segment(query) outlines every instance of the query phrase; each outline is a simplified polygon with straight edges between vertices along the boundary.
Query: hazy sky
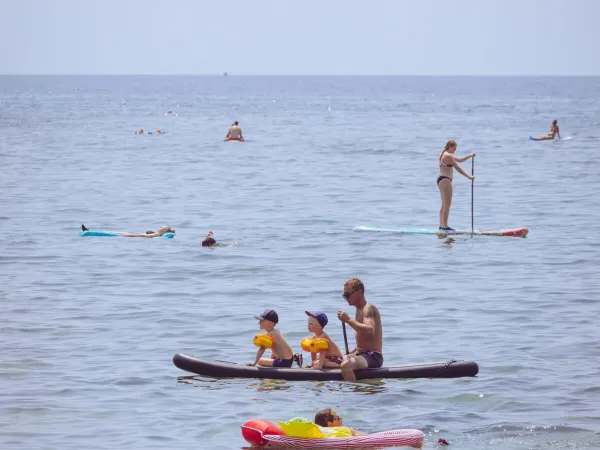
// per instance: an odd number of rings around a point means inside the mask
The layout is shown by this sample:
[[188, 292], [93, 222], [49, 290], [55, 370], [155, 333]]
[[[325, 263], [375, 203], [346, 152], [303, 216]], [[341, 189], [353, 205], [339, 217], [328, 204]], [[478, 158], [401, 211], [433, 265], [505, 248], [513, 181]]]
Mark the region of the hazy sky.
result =
[[600, 75], [600, 0], [304, 0], [300, 1], [268, 0], [0, 0], [0, 73], [19, 74], [234, 74], [530, 74], [534, 75], [589, 74]]

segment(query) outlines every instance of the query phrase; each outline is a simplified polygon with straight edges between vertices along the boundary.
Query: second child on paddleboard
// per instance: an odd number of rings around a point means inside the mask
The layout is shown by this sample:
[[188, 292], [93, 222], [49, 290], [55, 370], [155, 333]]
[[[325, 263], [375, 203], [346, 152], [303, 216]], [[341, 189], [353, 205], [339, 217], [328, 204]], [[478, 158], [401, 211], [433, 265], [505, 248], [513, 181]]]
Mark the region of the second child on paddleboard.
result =
[[[280, 331], [276, 327], [278, 320], [278, 314], [273, 309], [267, 309], [259, 316], [254, 316], [255, 319], [259, 320], [259, 325], [260, 329], [266, 331], [266, 335], [261, 335], [265, 343], [258, 350], [254, 362], [247, 363], [250, 367], [257, 365], [269, 367], [282, 367], [291, 368], [295, 360], [302, 367], [302, 354], [294, 354], [291, 348]], [[272, 352], [271, 358], [262, 358], [266, 348], [270, 348]]]
[[440, 175], [437, 179], [437, 184], [440, 191], [442, 203], [439, 215], [439, 231], [456, 231], [448, 226], [448, 221], [450, 209], [452, 201], [453, 190], [452, 186], [453, 174], [453, 168], [462, 175], [473, 181], [475, 177], [467, 174], [457, 163], [463, 162], [476, 155], [473, 153], [461, 158], [454, 156], [458, 144], [453, 140], [449, 140], [446, 144], [444, 149], [440, 155], [439, 160], [439, 171]]
[[346, 381], [357, 381], [353, 370], [367, 368], [379, 368], [383, 365], [382, 344], [382, 326], [380, 314], [376, 306], [365, 299], [365, 289], [362, 281], [357, 278], [354, 278], [345, 282], [342, 295], [349, 305], [356, 308], [354, 320], [344, 311], [337, 311], [338, 319], [356, 331], [356, 348], [347, 355], [341, 365], [342, 378]]
[[314, 333], [314, 335], [307, 339], [312, 341], [325, 340], [328, 344], [328, 348], [317, 351], [311, 351], [312, 364], [308, 367], [317, 369], [328, 368], [339, 368], [343, 360], [342, 352], [329, 335], [323, 331], [328, 322], [327, 316], [321, 312], [312, 313], [308, 311], [305, 311], [308, 317], [308, 330]]

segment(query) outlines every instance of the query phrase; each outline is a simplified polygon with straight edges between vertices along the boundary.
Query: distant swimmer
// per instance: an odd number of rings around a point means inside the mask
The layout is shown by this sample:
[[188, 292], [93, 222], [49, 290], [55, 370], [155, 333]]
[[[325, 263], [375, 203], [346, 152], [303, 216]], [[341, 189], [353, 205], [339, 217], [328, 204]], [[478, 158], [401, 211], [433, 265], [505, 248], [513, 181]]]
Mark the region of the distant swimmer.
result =
[[456, 231], [448, 226], [449, 213], [452, 201], [453, 188], [452, 190], [453, 167], [462, 175], [473, 181], [474, 177], [467, 174], [458, 164], [458, 162], [463, 162], [476, 155], [473, 153], [461, 158], [455, 157], [454, 154], [457, 148], [457, 143], [453, 140], [449, 140], [441, 154], [439, 160], [439, 168], [440, 174], [437, 180], [437, 184], [441, 194], [442, 204], [439, 215], [439, 219], [440, 223], [439, 228], [440, 231]]
[[[116, 232], [112, 232], [112, 233], [120, 235], [124, 237], [132, 237], [151, 238], [158, 237], [162, 236], [167, 233], [171, 233], [175, 234], [176, 230], [167, 226], [163, 226], [154, 231], [148, 231], [142, 234], [140, 233]], [[90, 231], [83, 223], [81, 226], [83, 232]]]
[[554, 140], [556, 135], [559, 139], [561, 139], [560, 134], [559, 127], [557, 123], [557, 120], [553, 120], [553, 121], [550, 127], [550, 131], [549, 131], [548, 135], [539, 137], [540, 138], [535, 138], [535, 140]]
[[141, 129], [135, 132], [137, 133], [134, 134], [144, 134], [144, 130], [142, 129]]
[[242, 134], [242, 130], [239, 126], [238, 121], [235, 121], [229, 129], [226, 138], [225, 136], [225, 140], [238, 140], [243, 141], [244, 139]]
[[214, 232], [210, 231], [202, 242], [202, 247], [213, 247], [217, 245], [217, 244], [216, 240], [212, 237]]
[[231, 247], [239, 245], [237, 242], [225, 243], [218, 243], [214, 238], [214, 232], [210, 231], [202, 242], [202, 247]]

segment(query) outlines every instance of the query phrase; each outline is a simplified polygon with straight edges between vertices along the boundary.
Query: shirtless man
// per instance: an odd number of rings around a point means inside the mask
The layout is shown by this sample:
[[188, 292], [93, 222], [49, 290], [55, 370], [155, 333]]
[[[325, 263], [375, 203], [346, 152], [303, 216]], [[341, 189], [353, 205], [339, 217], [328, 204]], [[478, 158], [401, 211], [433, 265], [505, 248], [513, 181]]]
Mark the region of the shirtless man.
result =
[[235, 121], [230, 128], [229, 127], [228, 133], [225, 139], [228, 140], [243, 140], [242, 130], [239, 126], [238, 121]]
[[345, 381], [357, 381], [353, 370], [364, 368], [379, 368], [383, 365], [382, 344], [382, 331], [381, 318], [377, 307], [365, 299], [363, 283], [357, 277], [345, 282], [343, 296], [350, 306], [357, 308], [354, 320], [344, 311], [337, 311], [338, 319], [352, 327], [356, 332], [356, 348], [347, 355], [341, 365], [342, 376]]

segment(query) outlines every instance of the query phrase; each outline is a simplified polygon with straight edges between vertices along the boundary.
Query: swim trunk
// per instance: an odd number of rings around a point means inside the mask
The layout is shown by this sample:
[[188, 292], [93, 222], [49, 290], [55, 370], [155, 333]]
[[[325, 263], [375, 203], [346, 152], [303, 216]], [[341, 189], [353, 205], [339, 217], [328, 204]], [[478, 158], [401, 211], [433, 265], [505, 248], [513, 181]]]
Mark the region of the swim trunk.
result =
[[341, 356], [330, 356], [326, 357], [327, 360], [333, 363], [340, 364], [343, 362], [343, 357]]
[[372, 350], [362, 351], [357, 353], [356, 356], [362, 356], [367, 362], [369, 368], [380, 368], [383, 363], [383, 357], [382, 353]]
[[274, 367], [284, 367], [291, 368], [293, 363], [293, 358], [289, 359], [278, 358], [273, 360], [272, 365]]

